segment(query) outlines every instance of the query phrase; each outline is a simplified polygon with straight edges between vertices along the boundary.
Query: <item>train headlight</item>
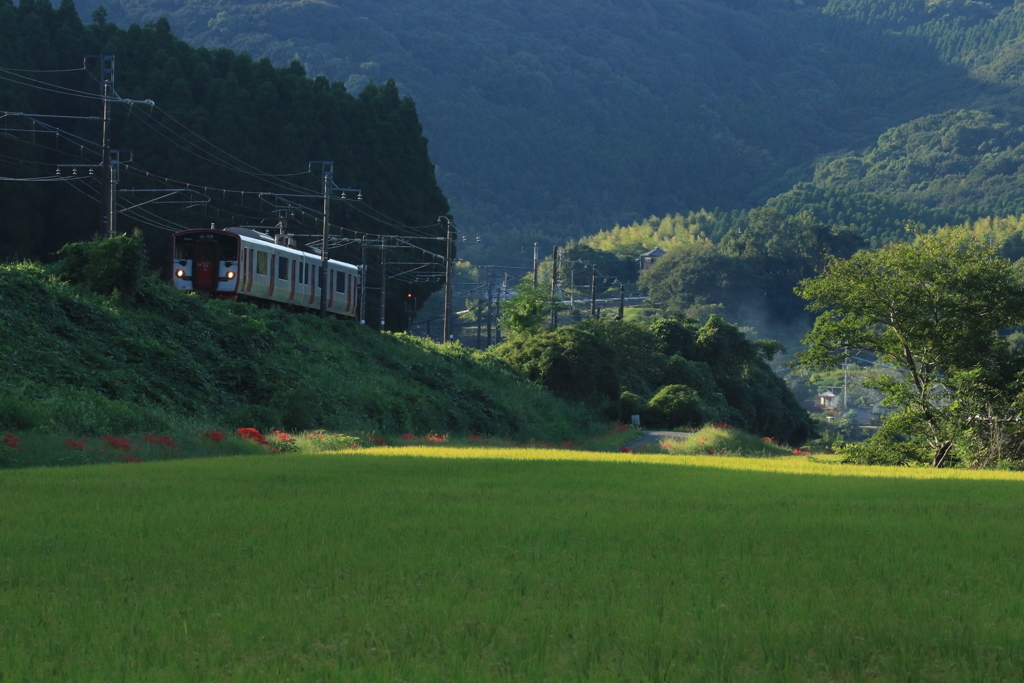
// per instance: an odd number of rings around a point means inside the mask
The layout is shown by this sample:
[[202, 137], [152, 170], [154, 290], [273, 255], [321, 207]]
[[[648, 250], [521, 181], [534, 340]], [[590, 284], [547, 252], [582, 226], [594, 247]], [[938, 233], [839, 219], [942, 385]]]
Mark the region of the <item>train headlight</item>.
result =
[[227, 274], [227, 279], [230, 280], [234, 279], [235, 275], [234, 271], [228, 271]]
[[182, 269], [178, 269], [175, 274], [178, 278], [183, 278], [185, 275], [185, 271]]

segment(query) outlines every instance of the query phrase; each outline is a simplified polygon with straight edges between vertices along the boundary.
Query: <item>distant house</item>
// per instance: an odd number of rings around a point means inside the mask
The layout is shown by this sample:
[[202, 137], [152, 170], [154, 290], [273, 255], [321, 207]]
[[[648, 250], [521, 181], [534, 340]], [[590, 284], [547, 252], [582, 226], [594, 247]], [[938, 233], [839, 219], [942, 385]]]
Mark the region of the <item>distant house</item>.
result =
[[816, 407], [822, 410], [835, 410], [837, 407], [837, 396], [832, 390], [828, 389], [821, 393], [817, 394], [816, 399]]
[[640, 255], [636, 260], [639, 264], [640, 271], [642, 271], [651, 266], [653, 262], [662, 256], [666, 253], [663, 249], [657, 247]]

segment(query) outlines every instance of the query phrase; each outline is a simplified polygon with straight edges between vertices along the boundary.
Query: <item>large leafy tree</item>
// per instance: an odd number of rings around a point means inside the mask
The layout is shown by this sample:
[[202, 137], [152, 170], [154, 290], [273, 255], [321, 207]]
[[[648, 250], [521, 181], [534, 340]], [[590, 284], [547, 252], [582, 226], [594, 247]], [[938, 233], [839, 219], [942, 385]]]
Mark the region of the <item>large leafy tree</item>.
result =
[[932, 235], [921, 235], [912, 243], [892, 244], [876, 252], [863, 251], [846, 260], [830, 258], [823, 274], [801, 282], [796, 291], [811, 302], [809, 308], [823, 311], [805, 340], [808, 347], [799, 357], [804, 366], [821, 369], [837, 367], [846, 353], [861, 349], [876, 354], [880, 361], [900, 369], [902, 378], [882, 377], [875, 384], [886, 395], [886, 403], [895, 410], [875, 439], [905, 451], [907, 442], [929, 448], [933, 467], [947, 465], [956, 458], [954, 447], [978, 416], [995, 412], [994, 419], [1005, 420], [1014, 403], [1011, 391], [1015, 365], [1008, 345], [999, 330], [1024, 323], [1024, 278], [1009, 261], [998, 257], [994, 246], [974, 239], [963, 231], [951, 230]]

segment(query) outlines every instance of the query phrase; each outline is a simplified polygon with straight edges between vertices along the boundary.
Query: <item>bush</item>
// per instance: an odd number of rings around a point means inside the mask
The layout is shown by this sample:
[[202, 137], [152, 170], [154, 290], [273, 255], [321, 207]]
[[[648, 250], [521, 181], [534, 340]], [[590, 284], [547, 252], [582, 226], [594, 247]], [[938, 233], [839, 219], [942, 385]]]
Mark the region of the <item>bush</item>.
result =
[[709, 421], [707, 413], [696, 391], [686, 385], [672, 384], [663, 387], [647, 404], [645, 415], [647, 424], [658, 427], [696, 427]]
[[97, 294], [106, 295], [117, 293], [126, 300], [133, 301], [139, 297], [141, 281], [145, 273], [147, 257], [141, 233], [137, 229], [132, 236], [122, 235], [110, 238], [96, 238], [92, 241], [67, 244], [59, 250], [60, 259], [52, 268], [56, 276], [73, 284], [83, 286]]

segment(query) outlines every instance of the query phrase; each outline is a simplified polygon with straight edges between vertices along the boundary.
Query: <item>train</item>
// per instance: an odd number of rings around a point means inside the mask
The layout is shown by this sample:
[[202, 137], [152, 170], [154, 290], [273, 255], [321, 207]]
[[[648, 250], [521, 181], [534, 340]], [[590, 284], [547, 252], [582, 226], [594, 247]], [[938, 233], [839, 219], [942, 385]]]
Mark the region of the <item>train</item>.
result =
[[[248, 228], [236, 227], [223, 229], [193, 229], [176, 232], [172, 236], [172, 255], [171, 272], [173, 285], [180, 290], [205, 293], [217, 299], [248, 300], [263, 305], [320, 311], [319, 270], [322, 264], [321, 254], [298, 246], [285, 234], [273, 236]], [[355, 318], [357, 310], [360, 275], [358, 266], [331, 259], [327, 261], [327, 312], [345, 318]]]

